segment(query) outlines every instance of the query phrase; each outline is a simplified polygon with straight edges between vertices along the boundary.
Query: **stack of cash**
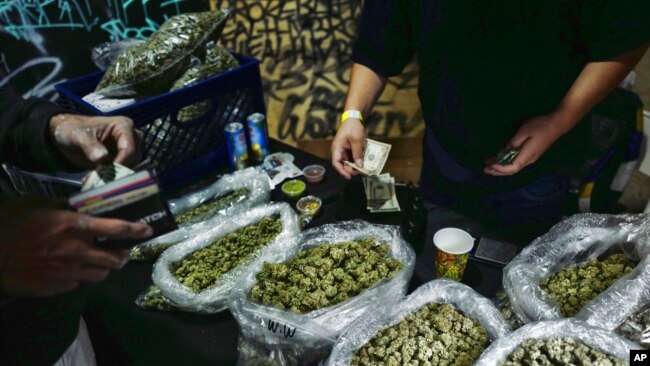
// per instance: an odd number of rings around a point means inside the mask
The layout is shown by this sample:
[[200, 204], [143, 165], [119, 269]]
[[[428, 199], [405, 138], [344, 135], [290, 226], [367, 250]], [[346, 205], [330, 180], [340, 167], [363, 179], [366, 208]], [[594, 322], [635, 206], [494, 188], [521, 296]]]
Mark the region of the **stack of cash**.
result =
[[364, 177], [363, 181], [365, 193], [367, 200], [367, 208], [371, 213], [392, 212], [400, 212], [400, 207], [396, 195], [395, 184], [395, 180], [388, 172], [380, 175]]
[[345, 162], [345, 164], [357, 170], [367, 176], [363, 180], [364, 187], [367, 200], [367, 207], [371, 213], [388, 212], [396, 212], [400, 211], [399, 204], [396, 195], [394, 178], [388, 173], [381, 174], [388, 157], [392, 145], [369, 139], [366, 139], [364, 145], [364, 162], [363, 167], [359, 167], [355, 164], [351, 162]]

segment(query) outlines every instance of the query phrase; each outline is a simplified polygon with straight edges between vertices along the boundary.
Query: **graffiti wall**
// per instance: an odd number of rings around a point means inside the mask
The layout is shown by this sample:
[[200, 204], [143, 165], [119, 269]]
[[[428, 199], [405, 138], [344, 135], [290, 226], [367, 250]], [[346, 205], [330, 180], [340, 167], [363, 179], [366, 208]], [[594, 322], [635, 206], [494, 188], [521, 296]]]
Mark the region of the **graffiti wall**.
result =
[[54, 84], [73, 77], [84, 75], [97, 70], [91, 60], [91, 48], [99, 43], [126, 38], [146, 38], [169, 17], [183, 12], [207, 10], [209, 6], [208, 1], [196, 0], [189, 1], [177, 0], [33, 0], [26, 1], [9, 0], [0, 0], [0, 82], [0, 86], [10, 83], [26, 96], [32, 95], [56, 99]]
[[[221, 38], [221, 44], [237, 52], [252, 55], [261, 60], [261, 68], [265, 92], [270, 135], [290, 143], [305, 139], [316, 139], [332, 137], [336, 130], [339, 117], [343, 107], [352, 61], [352, 47], [356, 33], [356, 23], [362, 9], [362, 0], [289, 0], [285, 1], [267, 0], [211, 0], [211, 8], [231, 8], [232, 16]], [[372, 115], [366, 118], [369, 136], [394, 136], [415, 135], [423, 129], [422, 116], [417, 97], [417, 64], [411, 63], [401, 77], [392, 78]]]
[[[236, 52], [252, 55], [260, 59], [271, 135], [292, 144], [298, 140], [327, 138], [334, 135], [343, 105], [350, 72], [352, 47], [356, 33], [356, 23], [362, 8], [361, 0], [80, 0], [0, 0], [0, 86], [10, 83], [24, 94], [56, 99], [55, 84], [70, 78], [87, 74], [98, 70], [91, 60], [91, 47], [104, 42], [128, 38], [146, 38], [168, 18], [178, 13], [228, 7], [232, 10], [232, 16], [222, 37], [222, 44]], [[372, 115], [366, 116], [369, 134], [375, 136], [412, 136], [422, 130], [421, 113], [417, 99], [417, 65], [409, 65], [402, 76], [391, 80]]]

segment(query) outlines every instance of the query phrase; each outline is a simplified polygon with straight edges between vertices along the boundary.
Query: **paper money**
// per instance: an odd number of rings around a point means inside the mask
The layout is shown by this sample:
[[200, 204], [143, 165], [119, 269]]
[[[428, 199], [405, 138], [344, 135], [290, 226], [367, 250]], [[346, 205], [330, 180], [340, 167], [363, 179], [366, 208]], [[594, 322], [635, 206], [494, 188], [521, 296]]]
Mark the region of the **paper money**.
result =
[[376, 176], [363, 177], [364, 188], [367, 200], [367, 208], [371, 213], [392, 212], [397, 212], [401, 210], [396, 196], [395, 181], [396, 180], [387, 173]]
[[118, 163], [113, 163], [111, 164], [98, 166], [95, 170], [90, 173], [84, 178], [84, 182], [81, 191], [85, 191], [103, 186], [103, 185], [130, 175], [134, 173], [134, 171]]
[[354, 163], [346, 161], [344, 163], [349, 166], [368, 176], [376, 176], [380, 174], [387, 160], [392, 145], [370, 139], [366, 139], [364, 143], [364, 158], [363, 167], [359, 167]]
[[498, 153], [496, 158], [498, 164], [505, 165], [512, 163], [519, 153], [519, 150], [516, 148], [506, 148]]

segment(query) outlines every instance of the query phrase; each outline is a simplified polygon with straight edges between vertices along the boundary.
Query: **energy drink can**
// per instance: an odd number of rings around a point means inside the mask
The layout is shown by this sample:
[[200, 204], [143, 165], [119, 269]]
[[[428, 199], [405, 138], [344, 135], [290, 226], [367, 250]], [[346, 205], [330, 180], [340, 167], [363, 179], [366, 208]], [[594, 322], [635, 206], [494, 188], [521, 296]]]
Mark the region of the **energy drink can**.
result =
[[264, 115], [260, 113], [254, 113], [249, 115], [246, 122], [248, 131], [249, 132], [251, 152], [251, 158], [258, 163], [263, 163], [264, 158], [269, 154], [267, 129]]
[[230, 163], [234, 170], [238, 170], [246, 168], [248, 160], [248, 151], [245, 133], [242, 123], [236, 122], [232, 122], [225, 126], [225, 132]]

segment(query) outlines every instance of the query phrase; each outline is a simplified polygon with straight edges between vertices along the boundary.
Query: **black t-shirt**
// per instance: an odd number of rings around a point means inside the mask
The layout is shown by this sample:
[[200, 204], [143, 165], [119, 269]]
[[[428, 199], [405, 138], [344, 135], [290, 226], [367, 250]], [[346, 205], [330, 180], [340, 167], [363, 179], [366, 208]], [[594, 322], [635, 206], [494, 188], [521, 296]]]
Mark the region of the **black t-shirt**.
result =
[[[444, 148], [457, 162], [474, 171], [482, 170], [485, 159], [495, 156], [516, 132], [523, 121], [553, 111], [588, 61], [607, 59], [622, 54], [650, 40], [650, 0], [551, 0], [535, 1], [477, 0], [369, 0], [365, 2], [354, 52], [354, 61], [369, 67], [382, 76], [393, 76], [400, 73], [415, 53], [420, 67], [419, 94], [427, 127], [433, 131]], [[590, 137], [589, 124], [582, 122], [551, 147], [539, 162], [510, 178], [498, 178], [508, 186], [529, 182], [560, 159], [575, 159], [580, 156], [581, 142]]]

